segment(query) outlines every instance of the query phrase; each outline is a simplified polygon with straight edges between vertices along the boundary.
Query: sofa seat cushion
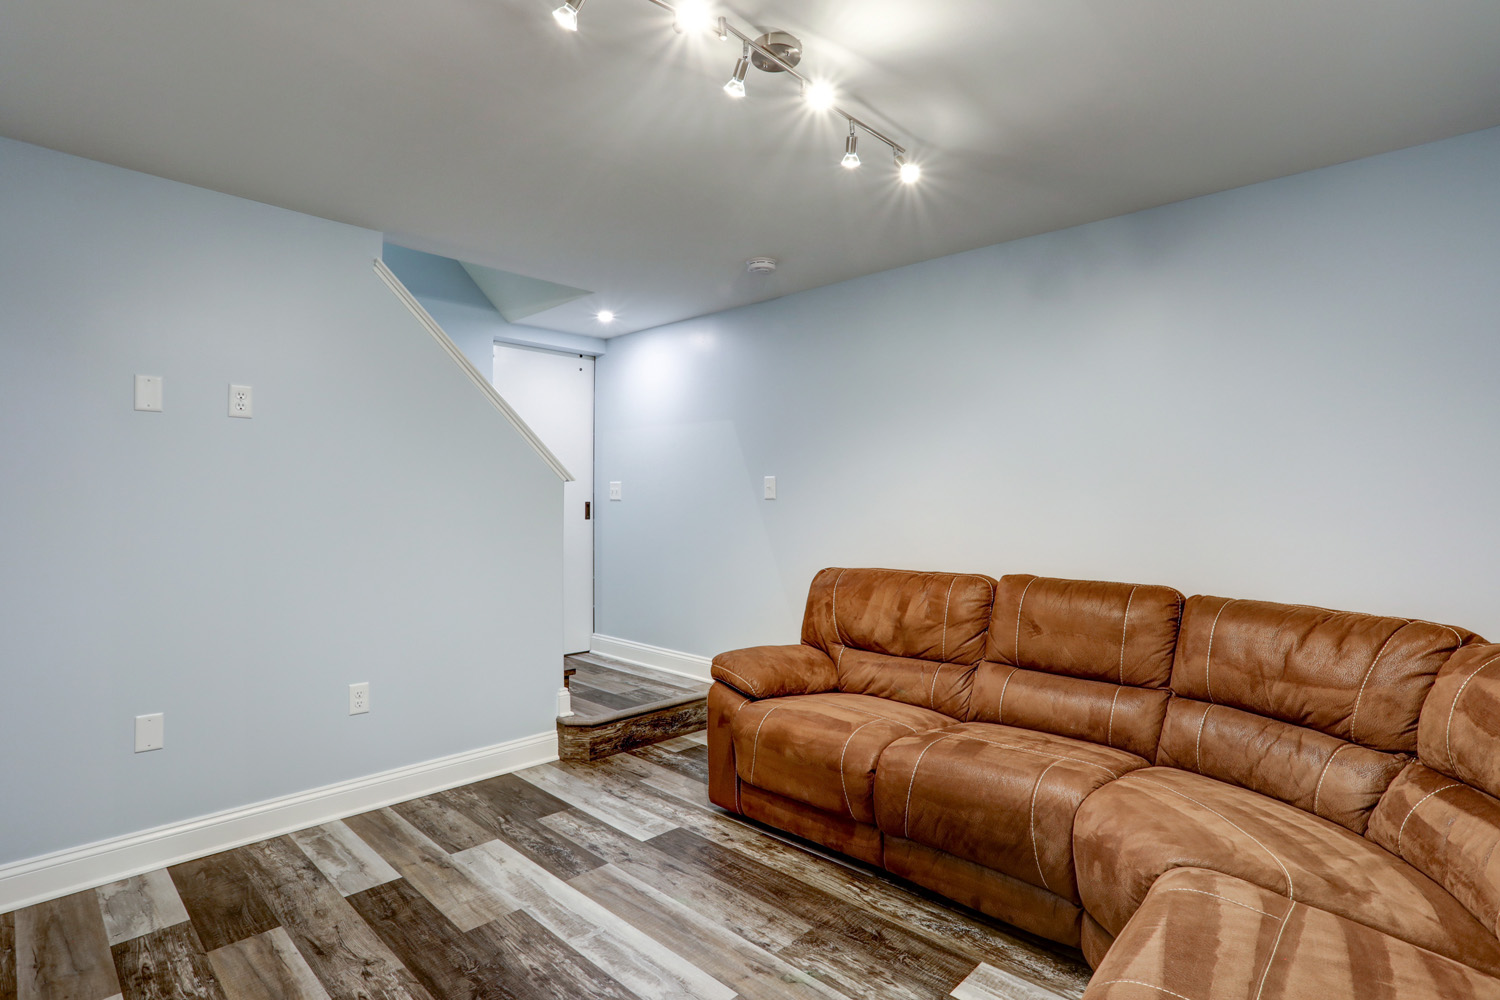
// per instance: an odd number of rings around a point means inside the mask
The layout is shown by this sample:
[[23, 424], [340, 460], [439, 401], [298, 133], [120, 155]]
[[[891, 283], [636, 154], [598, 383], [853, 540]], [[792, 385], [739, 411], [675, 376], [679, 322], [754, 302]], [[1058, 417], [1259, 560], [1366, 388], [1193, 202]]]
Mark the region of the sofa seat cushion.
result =
[[737, 710], [731, 725], [737, 773], [743, 782], [830, 813], [870, 824], [874, 824], [873, 785], [878, 758], [890, 743], [899, 738], [955, 725], [958, 721], [938, 712], [890, 700], [841, 691], [747, 702]]
[[882, 756], [875, 783], [876, 822], [885, 833], [938, 849], [1079, 902], [1071, 846], [1075, 811], [1091, 792], [1126, 773], [1149, 766], [1147, 761], [1134, 754], [1089, 742], [996, 724], [969, 723], [935, 732], [905, 736], [892, 742]]
[[1500, 981], [1462, 964], [1328, 912], [1289, 900], [1280, 894], [1213, 871], [1185, 868], [1163, 875], [1100, 964], [1084, 997], [1088, 1000], [1369, 1000], [1376, 998], [1454, 997], [1500, 1000]]
[[1343, 827], [1266, 796], [1190, 772], [1156, 766], [1134, 772], [1097, 790], [1079, 809], [1073, 833], [1080, 896], [1087, 911], [1111, 934], [1119, 935], [1159, 877], [1175, 868], [1199, 867], [1234, 876], [1295, 901], [1317, 907], [1491, 973], [1500, 972], [1500, 943], [1447, 891], [1406, 862]]

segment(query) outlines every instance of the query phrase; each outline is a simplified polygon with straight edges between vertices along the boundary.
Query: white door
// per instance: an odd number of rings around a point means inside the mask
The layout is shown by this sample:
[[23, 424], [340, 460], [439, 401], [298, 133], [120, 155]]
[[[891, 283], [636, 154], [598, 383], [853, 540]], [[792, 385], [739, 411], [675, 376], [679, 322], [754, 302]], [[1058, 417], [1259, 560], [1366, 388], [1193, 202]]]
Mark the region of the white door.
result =
[[593, 498], [594, 424], [594, 358], [497, 344], [494, 349], [493, 385], [576, 479], [564, 484], [563, 573], [563, 649], [569, 653], [589, 650], [593, 628], [593, 522], [585, 510], [591, 511]]

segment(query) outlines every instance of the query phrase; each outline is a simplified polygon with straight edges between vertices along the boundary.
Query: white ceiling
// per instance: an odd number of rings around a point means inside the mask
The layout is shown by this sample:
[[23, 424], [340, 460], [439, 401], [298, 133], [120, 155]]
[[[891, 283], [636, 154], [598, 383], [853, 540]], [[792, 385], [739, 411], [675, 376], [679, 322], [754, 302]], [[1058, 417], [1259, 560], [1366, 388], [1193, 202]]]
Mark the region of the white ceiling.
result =
[[[0, 0], [0, 135], [386, 232], [394, 242], [596, 292], [527, 320], [546, 328], [606, 337], [942, 255], [1500, 124], [1500, 3], [1495, 0], [860, 0], [738, 0], [738, 24], [789, 29], [805, 40], [803, 70], [838, 83], [848, 104], [909, 146], [927, 171], [918, 188], [899, 186], [884, 152], [867, 139], [860, 171], [841, 170], [841, 124], [802, 108], [791, 80], [751, 71], [748, 99], [734, 103], [720, 91], [739, 51], [713, 38], [675, 35], [666, 14], [645, 0], [589, 0], [577, 36], [558, 30], [548, 12], [561, 0], [361, 0]], [[754, 254], [780, 257], [782, 269], [771, 279], [744, 274], [743, 261]], [[621, 317], [609, 330], [592, 317], [602, 307]]]

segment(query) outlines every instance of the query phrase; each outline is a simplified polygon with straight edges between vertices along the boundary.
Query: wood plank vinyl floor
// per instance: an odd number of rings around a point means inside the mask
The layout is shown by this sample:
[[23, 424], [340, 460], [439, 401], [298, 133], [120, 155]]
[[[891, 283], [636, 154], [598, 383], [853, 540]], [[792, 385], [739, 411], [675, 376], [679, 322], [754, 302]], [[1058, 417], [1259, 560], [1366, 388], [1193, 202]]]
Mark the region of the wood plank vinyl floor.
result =
[[658, 1000], [941, 1000], [1077, 1000], [1089, 974], [1077, 955], [1036, 940], [821, 849], [714, 809], [707, 803], [704, 740], [696, 734], [590, 764], [550, 763], [0, 915], [0, 1000], [360, 1000]]

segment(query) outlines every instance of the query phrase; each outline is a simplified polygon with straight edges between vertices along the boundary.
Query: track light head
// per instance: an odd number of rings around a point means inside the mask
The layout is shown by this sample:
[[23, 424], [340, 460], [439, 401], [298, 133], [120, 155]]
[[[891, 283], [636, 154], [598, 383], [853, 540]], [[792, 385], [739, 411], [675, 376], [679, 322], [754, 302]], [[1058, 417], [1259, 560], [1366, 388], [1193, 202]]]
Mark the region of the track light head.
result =
[[836, 92], [831, 84], [821, 81], [806, 84], [803, 89], [803, 96], [806, 103], [810, 108], [816, 111], [825, 111], [832, 108], [836, 100]]
[[674, 11], [674, 28], [677, 32], [686, 34], [703, 33], [715, 24], [715, 19], [711, 13], [706, 0], [679, 0]]
[[722, 88], [730, 97], [738, 99], [746, 96], [746, 89], [744, 81], [750, 65], [748, 46], [746, 46], [745, 52], [737, 62], [731, 80]]
[[922, 171], [920, 165], [906, 160], [904, 154], [898, 152], [895, 157], [899, 178], [902, 182], [909, 185], [917, 183], [921, 178]]
[[564, 4], [554, 10], [553, 16], [558, 25], [565, 30], [576, 32], [578, 28], [578, 13], [585, 0], [567, 0]]
[[851, 122], [849, 135], [846, 140], [846, 151], [840, 164], [847, 169], [856, 169], [862, 164], [857, 151], [858, 137], [853, 124]]

